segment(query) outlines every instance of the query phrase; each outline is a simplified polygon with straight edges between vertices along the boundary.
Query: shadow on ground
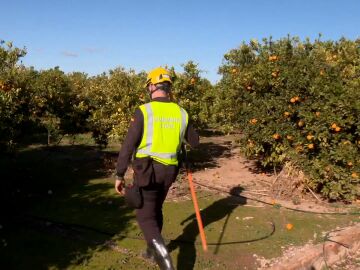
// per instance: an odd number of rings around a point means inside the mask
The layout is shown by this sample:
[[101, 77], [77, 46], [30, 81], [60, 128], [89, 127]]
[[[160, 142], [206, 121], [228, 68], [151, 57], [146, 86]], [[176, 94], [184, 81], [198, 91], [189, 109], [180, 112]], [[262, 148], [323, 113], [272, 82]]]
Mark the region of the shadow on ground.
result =
[[[12, 156], [0, 156], [0, 209], [2, 214], [0, 218], [2, 246], [0, 248], [0, 265], [5, 269], [48, 269], [52, 267], [60, 269], [65, 269], [74, 264], [80, 264], [88, 259], [94, 251], [105, 248], [104, 243], [112, 238], [113, 234], [125, 234], [132, 217], [130, 211], [125, 207], [122, 199], [111, 193], [113, 185], [111, 180], [106, 181], [105, 177], [109, 175], [109, 160], [113, 160], [117, 153], [101, 151], [94, 147], [78, 145], [66, 146], [28, 148]], [[70, 224], [79, 224], [85, 227], [77, 227]], [[97, 231], [90, 231], [96, 227]]]
[[270, 167], [265, 167], [261, 164], [261, 160], [252, 159], [248, 159], [242, 162], [244, 164], [246, 169], [248, 169], [251, 173], [255, 175], [259, 174], [264, 173], [268, 175], [273, 175], [278, 173], [282, 170], [282, 166]]
[[227, 141], [222, 144], [213, 143], [211, 142], [201, 143], [198, 148], [192, 149], [189, 153], [188, 159], [190, 163], [192, 170], [195, 171], [201, 170], [207, 168], [212, 168], [219, 167], [217, 160], [221, 157], [226, 158], [231, 157], [231, 142]]
[[[196, 239], [199, 234], [199, 230], [195, 214], [192, 214], [180, 223], [184, 224], [190, 221], [190, 223], [183, 229], [183, 233], [169, 243], [168, 248], [169, 252], [179, 248], [179, 254], [177, 260], [177, 265], [176, 269], [193, 269], [196, 261]], [[202, 220], [204, 228], [212, 223], [216, 222], [226, 217], [227, 217], [221, 234], [218, 240], [219, 245], [221, 243], [222, 238], [226, 231], [226, 226], [229, 218], [234, 209], [241, 205], [246, 205], [246, 198], [242, 197], [234, 197], [240, 194], [243, 189], [240, 187], [235, 187], [229, 192], [235, 196], [230, 196], [216, 201], [206, 208], [201, 211]], [[214, 252], [217, 253], [218, 249]]]

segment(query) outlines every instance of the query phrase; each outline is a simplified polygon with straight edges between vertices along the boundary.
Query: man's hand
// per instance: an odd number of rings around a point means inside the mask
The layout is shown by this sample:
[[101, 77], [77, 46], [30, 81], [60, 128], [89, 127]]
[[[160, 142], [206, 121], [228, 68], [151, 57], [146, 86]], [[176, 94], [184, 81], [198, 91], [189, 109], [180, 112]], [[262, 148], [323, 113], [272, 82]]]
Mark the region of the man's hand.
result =
[[118, 194], [123, 195], [125, 194], [125, 182], [124, 178], [117, 178], [115, 181], [115, 189]]

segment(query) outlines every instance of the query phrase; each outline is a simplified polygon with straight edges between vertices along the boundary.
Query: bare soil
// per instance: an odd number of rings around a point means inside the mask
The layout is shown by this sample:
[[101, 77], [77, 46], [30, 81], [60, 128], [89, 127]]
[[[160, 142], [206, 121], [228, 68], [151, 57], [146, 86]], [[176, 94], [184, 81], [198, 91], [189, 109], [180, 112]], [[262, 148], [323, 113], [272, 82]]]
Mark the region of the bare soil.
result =
[[237, 141], [240, 135], [235, 133], [235, 135], [204, 137], [201, 138], [201, 145], [190, 158], [192, 166], [192, 172], [195, 182], [228, 191], [235, 186], [241, 187], [242, 191], [241, 195], [251, 198], [255, 198], [271, 204], [277, 204], [294, 209], [315, 212], [337, 212], [348, 211], [352, 206], [359, 207], [360, 203], [355, 201], [353, 205], [338, 203], [331, 203], [324, 199], [319, 194], [315, 194], [310, 188], [304, 186], [304, 177], [301, 172], [290, 166], [286, 166], [281, 170], [277, 171], [275, 170], [267, 171], [262, 169], [255, 160], [249, 160], [241, 154]]

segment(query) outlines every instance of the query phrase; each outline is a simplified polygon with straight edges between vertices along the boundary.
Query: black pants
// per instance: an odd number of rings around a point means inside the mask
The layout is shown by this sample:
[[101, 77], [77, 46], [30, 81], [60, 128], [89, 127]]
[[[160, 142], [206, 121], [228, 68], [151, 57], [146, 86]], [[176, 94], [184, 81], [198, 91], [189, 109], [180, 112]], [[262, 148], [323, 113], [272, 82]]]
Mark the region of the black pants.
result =
[[144, 200], [142, 208], [136, 210], [136, 218], [139, 225], [144, 235], [146, 241], [149, 245], [152, 239], [158, 239], [161, 235], [163, 224], [163, 220], [162, 207], [167, 194], [170, 187], [175, 180], [178, 172], [178, 166], [167, 166], [160, 163], [153, 161], [154, 177], [150, 182], [149, 186], [142, 188], [142, 192]]

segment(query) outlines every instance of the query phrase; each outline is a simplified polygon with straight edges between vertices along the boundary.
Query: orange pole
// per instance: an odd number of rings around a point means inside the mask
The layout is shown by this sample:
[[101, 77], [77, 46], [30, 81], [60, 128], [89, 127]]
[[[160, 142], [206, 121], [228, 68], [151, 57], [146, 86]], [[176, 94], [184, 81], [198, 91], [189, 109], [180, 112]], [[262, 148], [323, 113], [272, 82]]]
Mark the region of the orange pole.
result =
[[200, 234], [202, 245], [204, 251], [207, 251], [207, 246], [206, 239], [203, 227], [203, 225], [200, 213], [196, 195], [195, 193], [195, 189], [193, 183], [192, 174], [190, 170], [190, 169], [187, 168], [187, 174], [193, 202], [195, 210], [196, 216]]

